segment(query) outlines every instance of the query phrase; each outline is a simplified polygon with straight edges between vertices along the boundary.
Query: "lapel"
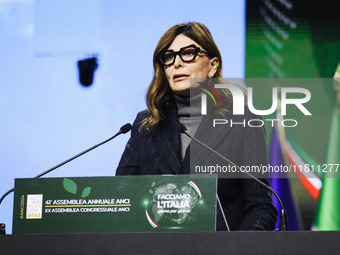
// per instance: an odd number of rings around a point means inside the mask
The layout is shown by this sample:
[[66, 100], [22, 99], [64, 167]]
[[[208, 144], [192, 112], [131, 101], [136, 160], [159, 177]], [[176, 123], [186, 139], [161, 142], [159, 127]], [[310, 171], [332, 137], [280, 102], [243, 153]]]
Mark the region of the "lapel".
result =
[[[154, 130], [154, 135], [160, 149], [169, 165], [173, 174], [190, 174], [190, 168], [196, 166], [201, 165], [211, 152], [194, 141], [191, 141], [186, 152], [185, 158], [181, 162], [181, 146], [180, 135], [178, 131], [177, 107], [173, 107], [167, 114], [165, 120], [160, 122]], [[215, 150], [221, 142], [227, 141], [226, 138], [231, 130], [230, 124], [224, 125], [218, 125], [213, 128], [213, 119], [217, 117], [212, 114], [204, 116], [200, 125], [195, 134], [195, 137], [210, 147]], [[228, 115], [227, 119], [229, 123], [232, 116]]]
[[154, 131], [155, 138], [166, 160], [170, 166], [171, 170], [174, 174], [178, 174], [183, 173], [182, 169], [181, 160], [181, 148], [180, 135], [178, 131], [177, 109], [175, 107], [169, 111], [165, 120], [160, 122], [157, 127]]
[[[226, 142], [227, 140], [226, 138], [231, 130], [230, 125], [218, 125], [215, 127], [213, 127], [213, 119], [218, 117], [211, 115], [206, 115], [202, 120], [201, 124], [196, 132], [194, 137], [196, 138], [214, 150], [216, 150], [221, 142]], [[192, 156], [189, 156], [190, 162], [190, 166], [192, 167], [201, 165], [202, 163], [211, 152], [196, 142], [191, 140], [190, 147], [190, 154], [188, 150], [187, 152]], [[230, 117], [227, 117], [228, 121], [230, 121]], [[224, 152], [219, 151], [220, 154]]]

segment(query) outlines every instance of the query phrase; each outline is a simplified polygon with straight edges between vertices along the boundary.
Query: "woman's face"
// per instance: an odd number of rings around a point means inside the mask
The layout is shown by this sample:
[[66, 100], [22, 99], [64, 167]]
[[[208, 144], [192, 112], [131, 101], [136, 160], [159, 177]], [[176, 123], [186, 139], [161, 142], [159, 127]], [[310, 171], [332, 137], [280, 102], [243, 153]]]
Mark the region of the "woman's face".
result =
[[[211, 59], [207, 55], [203, 53], [198, 53], [197, 57], [193, 61], [189, 62], [183, 62], [181, 58], [177, 55], [173, 64], [169, 66], [165, 66], [164, 69], [167, 79], [171, 88], [173, 92], [179, 95], [186, 96], [190, 96], [190, 78], [204, 78], [213, 77], [217, 69], [218, 65], [218, 61], [216, 57]], [[182, 48], [193, 44], [201, 49], [205, 51], [200, 45], [186, 36], [182, 34], [176, 36], [172, 43], [167, 50], [172, 50], [175, 52], [179, 51]]]

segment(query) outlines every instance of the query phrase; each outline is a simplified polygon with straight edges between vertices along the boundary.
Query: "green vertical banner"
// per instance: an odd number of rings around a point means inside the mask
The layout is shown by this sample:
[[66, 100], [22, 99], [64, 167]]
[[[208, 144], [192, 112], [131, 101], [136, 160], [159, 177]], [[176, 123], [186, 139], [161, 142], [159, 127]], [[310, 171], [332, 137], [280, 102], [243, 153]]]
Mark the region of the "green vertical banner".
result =
[[104, 232], [151, 232], [174, 231], [215, 231], [217, 178], [213, 175], [202, 175], [198, 176], [188, 175], [164, 176], [151, 175], [149, 176], [86, 177], [66, 178], [16, 179], [15, 186], [13, 222], [13, 234], [38, 233]]
[[[340, 230], [340, 179], [339, 177], [340, 173], [336, 168], [337, 176], [324, 176], [322, 189], [321, 189], [315, 221], [315, 226], [314, 226], [316, 230]], [[340, 162], [340, 109], [338, 106], [333, 112], [329, 136], [329, 144], [327, 152], [326, 163], [329, 164], [335, 164]]]

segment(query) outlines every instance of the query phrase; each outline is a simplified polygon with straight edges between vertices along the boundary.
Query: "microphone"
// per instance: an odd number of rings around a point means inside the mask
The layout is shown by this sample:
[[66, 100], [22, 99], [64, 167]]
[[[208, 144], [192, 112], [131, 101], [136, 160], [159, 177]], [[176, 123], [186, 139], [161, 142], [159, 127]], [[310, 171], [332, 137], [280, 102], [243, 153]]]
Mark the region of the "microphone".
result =
[[120, 130], [116, 136], [120, 134], [124, 134], [128, 132], [132, 129], [132, 127], [130, 123], [128, 123], [124, 125], [120, 128]]
[[[98, 144], [93, 146], [86, 150], [72, 157], [53, 167], [41, 173], [34, 177], [35, 178], [39, 178], [54, 170], [71, 161], [79, 157], [96, 148], [110, 141], [116, 137], [121, 134], [124, 134], [128, 132], [132, 129], [132, 127], [130, 123], [126, 123], [128, 124], [123, 125], [120, 129], [115, 135], [108, 139]], [[0, 206], [2, 202], [7, 195], [14, 191], [14, 188], [13, 188], [9, 190], [0, 198]], [[5, 232], [4, 228], [4, 224], [2, 225], [0, 225], [1, 226], [1, 230], [0, 234]]]
[[284, 208], [282, 201], [279, 196], [271, 187], [267, 185], [259, 179], [247, 172], [242, 171], [238, 165], [237, 165], [233, 162], [219, 153], [208, 146], [196, 138], [187, 133], [186, 128], [182, 123], [178, 123], [178, 132], [183, 133], [193, 140], [201, 145], [225, 161], [234, 166], [241, 172], [242, 172], [250, 177], [260, 184], [268, 190], [273, 194], [274, 194], [278, 201], [279, 201], [281, 209], [280, 214], [280, 226], [276, 229], [279, 231], [288, 231], [288, 223], [286, 210]]

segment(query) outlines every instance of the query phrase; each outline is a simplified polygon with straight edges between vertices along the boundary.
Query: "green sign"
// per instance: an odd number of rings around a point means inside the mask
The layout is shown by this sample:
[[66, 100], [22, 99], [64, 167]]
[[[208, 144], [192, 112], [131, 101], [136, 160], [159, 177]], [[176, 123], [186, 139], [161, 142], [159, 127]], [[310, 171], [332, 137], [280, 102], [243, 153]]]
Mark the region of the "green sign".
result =
[[13, 224], [13, 234], [38, 233], [102, 232], [148, 232], [171, 231], [215, 231], [216, 209], [216, 199], [217, 183], [216, 176], [210, 175], [202, 175], [198, 176], [188, 175], [164, 176], [151, 175], [146, 176], [88, 177], [62, 178], [16, 179], [15, 186]]

